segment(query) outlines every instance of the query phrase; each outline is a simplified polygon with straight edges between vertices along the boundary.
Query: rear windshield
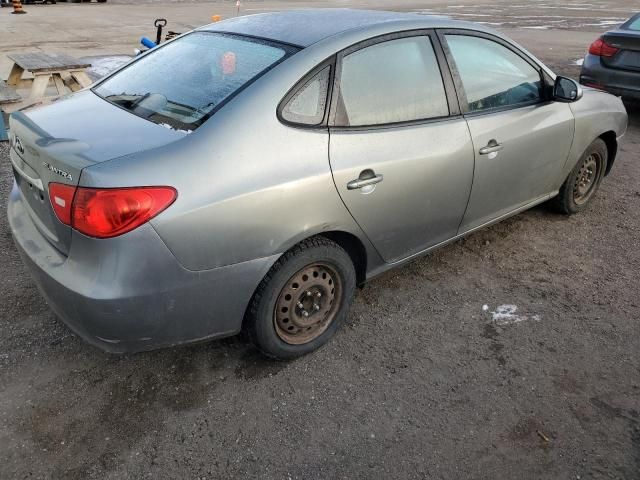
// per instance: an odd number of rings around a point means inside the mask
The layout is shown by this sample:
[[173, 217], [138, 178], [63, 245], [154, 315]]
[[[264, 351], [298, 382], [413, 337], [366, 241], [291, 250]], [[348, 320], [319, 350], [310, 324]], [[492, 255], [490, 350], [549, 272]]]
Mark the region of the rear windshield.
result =
[[294, 52], [296, 48], [240, 36], [208, 32], [194, 32], [176, 40], [146, 55], [98, 85], [93, 91], [103, 98], [141, 117], [170, 128], [190, 131], [202, 124], [214, 111], [243, 87]]
[[636, 15], [636, 16], [631, 18], [628, 23], [623, 26], [623, 28], [630, 30], [636, 31], [640, 31], [640, 15]]

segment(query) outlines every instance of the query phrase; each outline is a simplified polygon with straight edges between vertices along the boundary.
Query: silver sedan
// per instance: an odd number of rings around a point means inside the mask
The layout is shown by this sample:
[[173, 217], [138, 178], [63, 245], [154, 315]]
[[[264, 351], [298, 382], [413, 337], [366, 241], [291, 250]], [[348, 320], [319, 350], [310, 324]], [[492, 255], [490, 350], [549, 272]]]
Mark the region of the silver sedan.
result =
[[15, 113], [10, 117], [11, 159], [16, 178], [7, 209], [13, 236], [24, 261], [53, 310], [80, 336], [109, 352], [132, 352], [233, 335], [245, 329], [264, 354], [283, 359], [302, 355], [324, 345], [345, 320], [357, 286], [379, 274], [467, 234], [548, 200], [565, 215], [580, 212], [592, 201], [601, 182], [613, 166], [628, 119], [620, 99], [556, 75], [532, 55], [498, 33], [479, 25], [423, 15], [357, 10], [302, 10], [235, 18], [198, 29], [151, 50], [93, 86], [54, 103]]

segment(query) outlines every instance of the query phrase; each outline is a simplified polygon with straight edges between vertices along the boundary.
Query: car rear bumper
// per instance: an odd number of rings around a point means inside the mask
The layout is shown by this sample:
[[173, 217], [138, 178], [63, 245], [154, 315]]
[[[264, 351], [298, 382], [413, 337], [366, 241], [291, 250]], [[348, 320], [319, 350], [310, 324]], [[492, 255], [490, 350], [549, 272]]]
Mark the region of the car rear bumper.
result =
[[595, 86], [615, 95], [631, 99], [640, 99], [640, 72], [608, 68], [602, 64], [599, 57], [589, 54], [585, 57], [580, 76], [580, 83], [589, 86]]
[[15, 184], [8, 201], [8, 217], [15, 243], [24, 262], [50, 307], [71, 329], [88, 342], [106, 351], [117, 353], [127, 353], [164, 347], [235, 334], [240, 330], [245, 309], [255, 288], [273, 263], [274, 256], [205, 271], [191, 271], [183, 268], [164, 244], [151, 225], [147, 224], [122, 236], [107, 240], [91, 239], [74, 231], [68, 258], [59, 252], [37, 230], [20, 191]]

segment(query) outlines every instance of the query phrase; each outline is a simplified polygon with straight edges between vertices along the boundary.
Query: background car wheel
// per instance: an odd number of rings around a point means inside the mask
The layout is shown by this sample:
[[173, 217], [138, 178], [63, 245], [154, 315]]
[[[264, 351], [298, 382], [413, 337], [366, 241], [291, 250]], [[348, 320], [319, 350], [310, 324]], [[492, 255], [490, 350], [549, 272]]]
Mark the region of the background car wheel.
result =
[[572, 214], [577, 213], [586, 208], [593, 198], [599, 187], [605, 172], [608, 160], [608, 151], [606, 145], [602, 139], [596, 139], [587, 149], [567, 178], [560, 189], [558, 196], [553, 199], [552, 203], [556, 209], [565, 214]]
[[322, 237], [315, 237], [299, 244], [284, 254], [269, 271], [255, 292], [245, 317], [245, 327], [254, 344], [267, 356], [283, 360], [298, 357], [319, 348], [333, 336], [347, 315], [354, 295], [356, 284], [356, 275], [353, 263], [347, 252], [334, 242]]

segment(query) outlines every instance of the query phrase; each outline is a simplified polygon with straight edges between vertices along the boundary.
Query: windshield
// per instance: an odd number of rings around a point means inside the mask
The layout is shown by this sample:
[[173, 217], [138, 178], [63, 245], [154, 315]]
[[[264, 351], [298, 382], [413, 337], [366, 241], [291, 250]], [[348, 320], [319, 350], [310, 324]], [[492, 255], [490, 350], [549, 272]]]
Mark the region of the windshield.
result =
[[99, 84], [93, 91], [101, 97], [141, 117], [170, 128], [190, 131], [198, 127], [223, 103], [243, 87], [294, 52], [295, 48], [240, 36], [206, 32], [195, 32], [178, 39], [151, 52]]

